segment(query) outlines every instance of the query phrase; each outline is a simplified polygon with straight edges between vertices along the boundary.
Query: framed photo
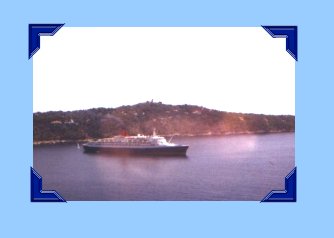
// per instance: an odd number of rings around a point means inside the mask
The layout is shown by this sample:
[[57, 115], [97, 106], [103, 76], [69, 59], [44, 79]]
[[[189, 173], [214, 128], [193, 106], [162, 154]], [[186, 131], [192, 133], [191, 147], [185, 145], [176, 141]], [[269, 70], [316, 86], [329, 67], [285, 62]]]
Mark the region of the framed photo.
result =
[[[311, 4], [301, 4], [297, 1], [281, 1], [274, 4], [261, 1], [106, 1], [80, 2], [60, 0], [52, 3], [6, 1], [2, 4], [0, 18], [2, 23], [1, 111], [2, 152], [1, 191], [2, 233], [11, 237], [42, 236], [101, 237], [105, 235], [119, 237], [258, 237], [305, 236], [313, 234], [323, 237], [331, 235], [330, 227], [332, 174], [332, 88], [332, 32], [328, 31], [332, 17], [332, 5], [329, 1]], [[121, 137], [153, 136], [154, 127], [156, 139], [166, 146], [172, 144], [188, 146], [184, 156], [112, 155], [108, 152], [86, 153], [83, 145], [101, 140], [97, 145]], [[154, 116], [151, 107], [169, 109], [158, 111]], [[160, 33], [149, 36], [144, 31], [155, 30]], [[233, 35], [240, 31], [240, 37]], [[127, 33], [133, 37], [123, 37]], [[272, 140], [281, 136], [281, 140]]]
[[[40, 48], [38, 52], [31, 49], [33, 56], [33, 130], [34, 142], [33, 175], [43, 177], [43, 190], [56, 191], [51, 200], [82, 201], [256, 201], [267, 200], [271, 196], [271, 201], [296, 201], [295, 186], [284, 192], [289, 184], [284, 177], [295, 175], [295, 73], [297, 26], [223, 27], [68, 27], [61, 25], [35, 25], [29, 26], [31, 35], [40, 33]], [[38, 193], [36, 201], [46, 200]], [[46, 29], [48, 36], [43, 36], [42, 29]], [[269, 192], [279, 190], [274, 195]]]

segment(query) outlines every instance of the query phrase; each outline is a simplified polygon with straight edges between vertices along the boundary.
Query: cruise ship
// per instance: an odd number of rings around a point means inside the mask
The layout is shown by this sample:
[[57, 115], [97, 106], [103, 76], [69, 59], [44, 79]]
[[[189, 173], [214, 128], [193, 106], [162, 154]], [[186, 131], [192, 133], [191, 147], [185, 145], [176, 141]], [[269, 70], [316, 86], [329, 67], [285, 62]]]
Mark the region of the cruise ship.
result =
[[134, 155], [141, 155], [164, 156], [186, 156], [186, 153], [189, 146], [187, 145], [174, 144], [169, 141], [167, 141], [164, 137], [156, 135], [154, 130], [153, 135], [149, 136], [143, 135], [138, 134], [137, 136], [117, 136], [110, 138], [100, 139], [96, 141], [90, 142], [83, 144], [84, 151], [93, 153], [98, 152], [109, 152], [113, 154]]

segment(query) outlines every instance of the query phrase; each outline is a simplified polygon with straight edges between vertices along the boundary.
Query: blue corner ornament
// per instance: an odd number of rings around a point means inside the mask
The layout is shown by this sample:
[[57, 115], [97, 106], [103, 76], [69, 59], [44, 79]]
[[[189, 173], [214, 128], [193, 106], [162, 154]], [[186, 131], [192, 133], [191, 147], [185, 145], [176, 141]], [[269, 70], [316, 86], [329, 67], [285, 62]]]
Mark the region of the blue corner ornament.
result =
[[28, 58], [30, 59], [40, 48], [40, 36], [52, 36], [65, 24], [29, 24], [29, 47]]
[[272, 37], [277, 38], [286, 38], [286, 51], [297, 61], [298, 61], [297, 38], [297, 26], [262, 26]]
[[66, 202], [56, 191], [52, 190], [42, 190], [42, 178], [31, 166], [31, 202]]
[[297, 169], [296, 167], [286, 176], [285, 181], [285, 190], [273, 190], [260, 202], [296, 202], [297, 198], [296, 189], [296, 179]]

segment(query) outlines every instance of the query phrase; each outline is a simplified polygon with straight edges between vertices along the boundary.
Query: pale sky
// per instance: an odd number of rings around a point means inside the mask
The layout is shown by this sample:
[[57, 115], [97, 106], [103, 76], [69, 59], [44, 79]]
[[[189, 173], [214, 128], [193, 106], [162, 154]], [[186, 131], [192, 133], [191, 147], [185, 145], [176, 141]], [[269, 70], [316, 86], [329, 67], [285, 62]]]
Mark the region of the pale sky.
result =
[[166, 104], [180, 105], [187, 104], [202, 106], [223, 111], [268, 114], [295, 114], [295, 61], [286, 51], [285, 38], [273, 38], [261, 27], [110, 27], [92, 28], [76, 27], [63, 27], [53, 36], [41, 36], [41, 48], [33, 57], [33, 112], [40, 112], [60, 110], [67, 111], [100, 107], [113, 108], [124, 105], [131, 105], [152, 100]]

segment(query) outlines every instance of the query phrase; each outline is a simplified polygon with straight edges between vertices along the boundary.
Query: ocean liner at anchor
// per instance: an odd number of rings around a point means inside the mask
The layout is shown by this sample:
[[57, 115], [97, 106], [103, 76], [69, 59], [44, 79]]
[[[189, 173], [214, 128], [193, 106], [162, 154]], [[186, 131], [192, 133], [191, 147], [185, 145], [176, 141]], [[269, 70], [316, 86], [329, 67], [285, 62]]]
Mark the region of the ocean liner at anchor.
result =
[[96, 152], [109, 152], [113, 154], [134, 155], [142, 155], [165, 156], [186, 156], [186, 152], [189, 146], [187, 145], [181, 145], [172, 143], [161, 136], [156, 135], [154, 130], [153, 135], [149, 136], [142, 135], [132, 136], [116, 136], [111, 138], [101, 139], [96, 141], [83, 144], [84, 151], [93, 153]]

